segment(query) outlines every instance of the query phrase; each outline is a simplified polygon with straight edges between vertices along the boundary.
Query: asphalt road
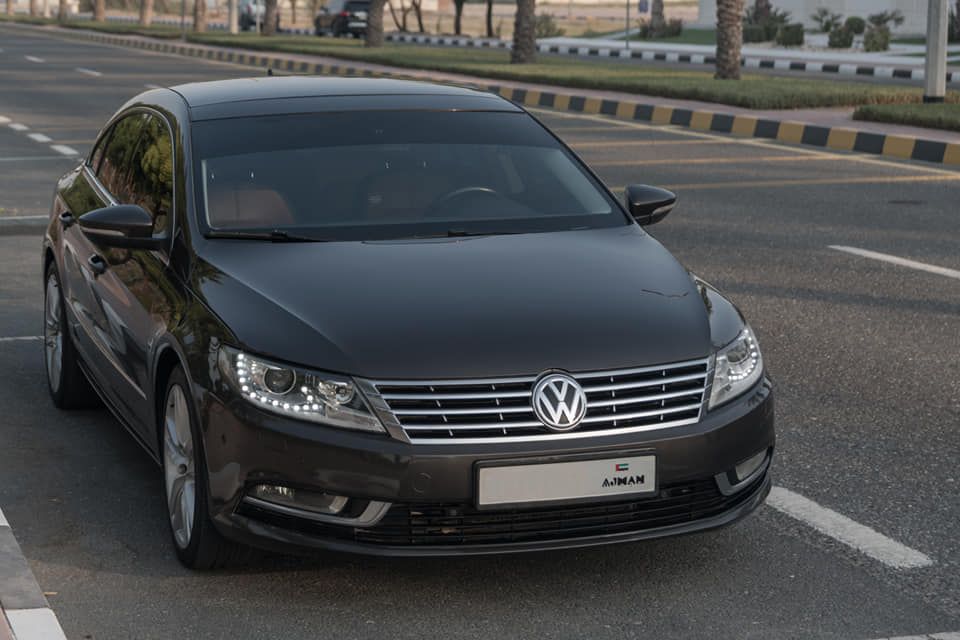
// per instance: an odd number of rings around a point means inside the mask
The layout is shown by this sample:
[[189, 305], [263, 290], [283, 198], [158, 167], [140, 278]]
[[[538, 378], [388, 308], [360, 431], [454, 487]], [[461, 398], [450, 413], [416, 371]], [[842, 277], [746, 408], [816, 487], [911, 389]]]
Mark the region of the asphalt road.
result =
[[[161, 500], [160, 471], [109, 415], [101, 411], [59, 413], [46, 396], [40, 341], [7, 339], [40, 333], [41, 301], [39, 237], [0, 237], [0, 504], [67, 634], [75, 639], [411, 637], [426, 638], [783, 638], [868, 639], [960, 631], [960, 279], [830, 249], [842, 244], [960, 271], [960, 174], [922, 163], [904, 163], [571, 115], [537, 112], [613, 186], [642, 181], [677, 189], [680, 206], [652, 232], [692, 270], [720, 287], [741, 306], [757, 333], [778, 392], [778, 444], [774, 483], [929, 557], [931, 565], [897, 570], [799, 519], [767, 506], [733, 528], [688, 537], [609, 548], [495, 558], [404, 560], [328, 555], [313, 559], [263, 557], [244, 570], [196, 575], [180, 567], [172, 554]], [[0, 196], [0, 214], [46, 214], [55, 179], [77, 160], [50, 147], [63, 144], [85, 153], [104, 120], [146, 85], [250, 75], [244, 68], [71, 41], [0, 27], [0, 117]]]

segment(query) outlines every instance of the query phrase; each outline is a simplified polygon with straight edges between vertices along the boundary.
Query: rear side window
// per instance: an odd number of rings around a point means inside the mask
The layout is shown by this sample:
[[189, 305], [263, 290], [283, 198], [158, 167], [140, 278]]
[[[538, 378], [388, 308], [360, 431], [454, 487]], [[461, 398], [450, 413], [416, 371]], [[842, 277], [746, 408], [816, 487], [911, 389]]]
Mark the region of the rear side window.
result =
[[355, 1], [351, 1], [346, 4], [345, 10], [349, 12], [365, 12], [369, 10], [369, 2]]
[[129, 166], [129, 196], [123, 203], [139, 205], [154, 217], [154, 234], [162, 234], [168, 229], [173, 197], [173, 180], [172, 139], [166, 124], [157, 116], [145, 113], [140, 131], [139, 143], [130, 157]]
[[145, 114], [138, 113], [121, 118], [112, 128], [103, 152], [102, 160], [96, 172], [97, 178], [118, 203], [128, 203], [131, 194], [130, 171], [129, 161], [138, 143]]

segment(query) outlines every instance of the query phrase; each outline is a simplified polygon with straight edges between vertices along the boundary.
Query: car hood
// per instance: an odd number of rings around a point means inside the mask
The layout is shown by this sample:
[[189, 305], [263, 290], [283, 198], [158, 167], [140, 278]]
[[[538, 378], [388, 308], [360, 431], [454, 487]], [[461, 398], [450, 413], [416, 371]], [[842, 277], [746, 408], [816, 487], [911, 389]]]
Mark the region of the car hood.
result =
[[583, 371], [650, 365], [706, 357], [711, 349], [710, 328], [704, 303], [690, 274], [654, 239], [633, 225], [617, 228], [464, 238], [368, 242], [280, 243], [240, 240], [208, 240], [199, 249], [200, 263], [193, 276], [193, 289], [226, 325], [241, 347], [276, 359], [330, 371], [377, 378], [453, 378], [535, 374], [548, 369]]

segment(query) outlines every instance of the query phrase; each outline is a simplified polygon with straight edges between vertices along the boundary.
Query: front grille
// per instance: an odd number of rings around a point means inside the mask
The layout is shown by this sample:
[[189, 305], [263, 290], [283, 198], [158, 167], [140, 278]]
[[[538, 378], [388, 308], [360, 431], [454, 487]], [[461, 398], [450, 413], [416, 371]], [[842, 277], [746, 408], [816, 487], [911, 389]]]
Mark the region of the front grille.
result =
[[534, 439], [542, 437], [575, 437], [605, 432], [621, 433], [692, 423], [699, 419], [708, 377], [709, 359], [664, 365], [611, 371], [570, 374], [583, 386], [587, 399], [586, 415], [577, 430], [562, 434], [549, 430], [536, 418], [531, 403], [531, 395], [536, 376], [492, 379], [429, 381], [374, 381], [373, 387], [411, 442], [452, 443], [472, 439], [483, 441], [509, 439]]
[[626, 501], [490, 511], [481, 511], [468, 504], [398, 504], [393, 506], [378, 524], [368, 528], [352, 528], [327, 525], [244, 507], [242, 514], [276, 525], [310, 534], [372, 545], [411, 547], [441, 547], [541, 542], [637, 532], [694, 522], [720, 515], [748, 501], [763, 482], [760, 477], [750, 486], [731, 496], [721, 495], [713, 478], [663, 487], [656, 496]]

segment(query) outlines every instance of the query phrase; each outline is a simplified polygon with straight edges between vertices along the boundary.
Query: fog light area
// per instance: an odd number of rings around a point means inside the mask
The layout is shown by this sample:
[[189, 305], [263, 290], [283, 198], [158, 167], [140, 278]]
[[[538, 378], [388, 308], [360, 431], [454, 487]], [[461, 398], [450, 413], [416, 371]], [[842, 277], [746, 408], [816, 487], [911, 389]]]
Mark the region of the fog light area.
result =
[[250, 495], [261, 500], [275, 504], [322, 514], [336, 515], [341, 513], [347, 505], [349, 499], [344, 496], [333, 495], [321, 492], [296, 489], [279, 485], [261, 484], [253, 487]]

